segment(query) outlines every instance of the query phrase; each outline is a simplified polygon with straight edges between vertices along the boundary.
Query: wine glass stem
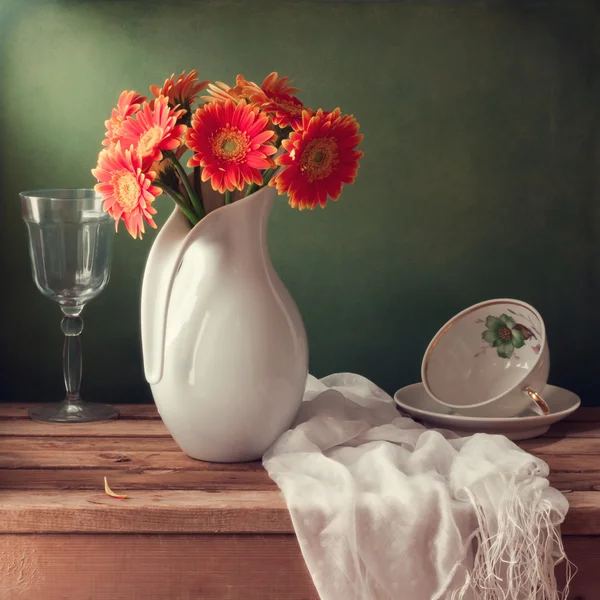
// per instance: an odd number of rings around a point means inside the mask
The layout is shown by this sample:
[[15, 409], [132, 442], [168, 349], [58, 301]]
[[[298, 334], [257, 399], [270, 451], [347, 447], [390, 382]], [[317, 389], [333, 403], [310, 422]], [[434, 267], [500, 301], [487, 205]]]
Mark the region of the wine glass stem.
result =
[[78, 316], [72, 316], [66, 315], [61, 322], [61, 327], [65, 336], [63, 348], [63, 367], [66, 396], [65, 400], [67, 404], [78, 404], [81, 400], [79, 393], [82, 374], [82, 356], [80, 335], [83, 328], [83, 320]]

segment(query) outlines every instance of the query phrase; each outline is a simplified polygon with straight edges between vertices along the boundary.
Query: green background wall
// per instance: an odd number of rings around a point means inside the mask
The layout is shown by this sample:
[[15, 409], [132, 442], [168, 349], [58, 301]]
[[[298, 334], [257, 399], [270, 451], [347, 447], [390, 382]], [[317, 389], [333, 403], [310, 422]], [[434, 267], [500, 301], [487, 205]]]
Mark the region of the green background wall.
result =
[[[580, 393], [587, 404], [600, 403], [594, 389], [600, 354], [600, 175], [600, 127], [599, 10], [593, 2], [421, 2], [148, 1], [50, 1], [0, 0], [0, 396], [3, 401], [42, 401], [62, 398], [60, 314], [58, 308], [42, 297], [31, 281], [25, 228], [20, 219], [17, 194], [21, 189], [88, 186], [104, 129], [103, 123], [122, 88], [144, 91], [173, 73], [198, 68], [201, 78], [232, 81], [238, 72], [258, 81], [273, 69], [293, 77], [307, 105], [342, 109], [358, 116], [364, 135], [364, 157], [356, 184], [325, 210], [297, 213], [280, 200], [270, 222], [270, 247], [275, 265], [303, 312], [310, 340], [312, 372], [360, 371], [389, 391], [418, 380], [421, 356], [431, 336], [448, 317], [468, 305], [491, 297], [512, 296], [533, 303], [546, 318], [553, 363], [551, 381]], [[152, 401], [142, 373], [138, 309], [142, 272], [155, 232], [136, 242], [123, 232], [117, 237], [112, 279], [106, 291], [85, 310], [83, 391], [89, 399], [119, 403]], [[160, 224], [169, 216], [169, 201], [158, 200]]]

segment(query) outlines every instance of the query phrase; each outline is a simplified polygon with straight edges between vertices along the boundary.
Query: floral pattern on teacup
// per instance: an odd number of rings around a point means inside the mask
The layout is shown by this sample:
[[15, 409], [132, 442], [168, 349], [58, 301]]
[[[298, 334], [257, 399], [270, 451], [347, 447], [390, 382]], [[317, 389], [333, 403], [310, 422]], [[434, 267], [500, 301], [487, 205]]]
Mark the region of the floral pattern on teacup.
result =
[[[538, 337], [534, 331], [537, 331], [531, 322], [531, 328], [525, 325], [516, 322], [514, 318], [505, 314], [501, 314], [498, 318], [492, 315], [488, 316], [485, 322], [487, 328], [482, 334], [482, 339], [495, 349], [499, 357], [509, 359], [513, 354], [515, 350], [524, 346], [527, 340], [537, 341]], [[537, 355], [542, 347], [539, 343], [536, 343], [530, 347]], [[513, 311], [509, 311], [516, 315], [518, 314]], [[485, 321], [479, 320], [482, 324]]]

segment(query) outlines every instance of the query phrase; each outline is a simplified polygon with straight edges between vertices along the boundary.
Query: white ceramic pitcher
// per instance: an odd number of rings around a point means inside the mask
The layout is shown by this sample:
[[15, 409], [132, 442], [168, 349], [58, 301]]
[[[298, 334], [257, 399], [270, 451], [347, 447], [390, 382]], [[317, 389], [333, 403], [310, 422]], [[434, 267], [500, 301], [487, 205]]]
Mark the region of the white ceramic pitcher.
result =
[[148, 258], [143, 281], [141, 315], [144, 368], [160, 415], [169, 431], [182, 450], [192, 458], [218, 462], [232, 462], [258, 459], [277, 437], [291, 425], [302, 400], [307, 375], [308, 355], [306, 334], [300, 314], [292, 298], [273, 268], [266, 244], [267, 223], [276, 191], [268, 186], [251, 195], [210, 213], [193, 228], [177, 207], [157, 236]]

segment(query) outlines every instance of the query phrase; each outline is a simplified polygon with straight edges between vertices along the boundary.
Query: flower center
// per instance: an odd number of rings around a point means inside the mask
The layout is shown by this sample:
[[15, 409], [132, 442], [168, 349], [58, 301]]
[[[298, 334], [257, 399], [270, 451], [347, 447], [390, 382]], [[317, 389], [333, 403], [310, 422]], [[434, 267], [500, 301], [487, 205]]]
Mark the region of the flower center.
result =
[[219, 129], [211, 138], [211, 146], [214, 155], [223, 161], [228, 163], [239, 162], [243, 161], [246, 157], [249, 146], [249, 137], [247, 133], [243, 133], [236, 127], [229, 126]]
[[145, 157], [153, 153], [156, 146], [160, 141], [163, 136], [164, 132], [163, 128], [157, 125], [155, 125], [147, 131], [143, 133], [138, 142], [137, 149], [138, 154], [142, 157]]
[[322, 179], [330, 175], [338, 161], [338, 151], [336, 139], [332, 137], [315, 138], [307, 145], [302, 154], [300, 160], [300, 169], [309, 182]]
[[232, 140], [228, 139], [222, 144], [222, 149], [224, 153], [233, 153], [237, 150], [238, 146], [236, 142]]
[[303, 106], [292, 101], [283, 99], [275, 99], [274, 101], [277, 106], [283, 109], [287, 112], [293, 115], [302, 115]]
[[498, 330], [498, 335], [500, 339], [506, 342], [511, 341], [512, 339], [512, 333], [511, 331], [508, 327], [504, 326]]
[[140, 192], [140, 186], [135, 176], [129, 172], [123, 172], [116, 175], [115, 180], [113, 180], [113, 186], [116, 192], [116, 200], [126, 213], [131, 212], [138, 204]]

